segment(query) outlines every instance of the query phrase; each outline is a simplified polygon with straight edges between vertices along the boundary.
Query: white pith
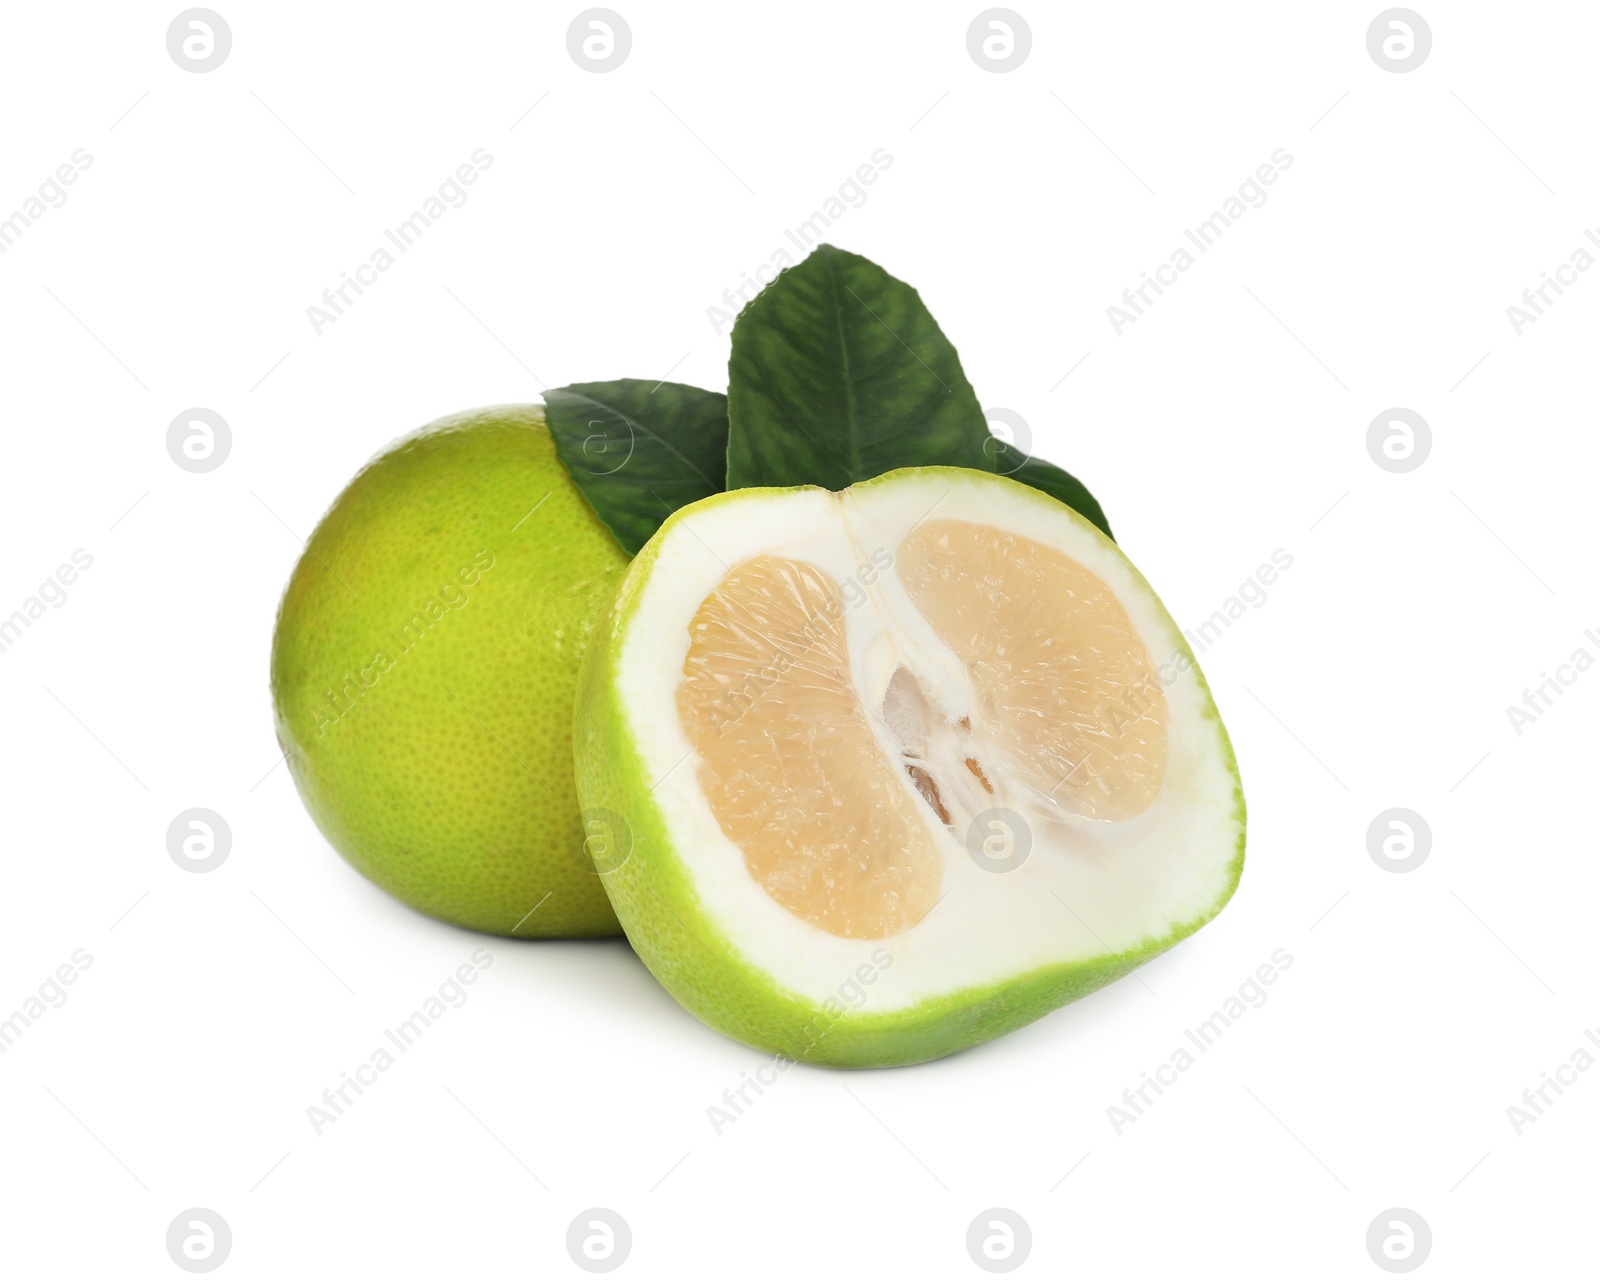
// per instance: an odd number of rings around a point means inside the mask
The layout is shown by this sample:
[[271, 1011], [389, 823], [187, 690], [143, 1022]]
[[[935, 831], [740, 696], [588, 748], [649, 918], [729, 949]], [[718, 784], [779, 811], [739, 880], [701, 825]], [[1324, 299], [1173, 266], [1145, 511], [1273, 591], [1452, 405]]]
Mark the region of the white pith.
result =
[[[1229, 884], [1239, 838], [1235, 790], [1223, 733], [1194, 670], [1174, 661], [1184, 651], [1178, 632], [1158, 602], [1116, 551], [1078, 518], [1047, 498], [978, 474], [909, 473], [840, 495], [819, 490], [731, 495], [680, 516], [663, 538], [626, 629], [619, 659], [619, 695], [657, 805], [702, 909], [731, 946], [783, 988], [816, 1005], [831, 999], [884, 1012], [971, 987], [994, 984], [1048, 965], [1086, 961], [1137, 948], [1213, 911]], [[873, 722], [887, 757], [899, 761], [929, 712], [925, 757], [944, 794], [955, 833], [922, 807], [943, 861], [941, 900], [914, 928], [878, 940], [848, 939], [813, 926], [776, 902], [748, 871], [741, 850], [726, 838], [697, 783], [698, 760], [680, 720], [675, 699], [690, 643], [688, 621], [733, 565], [766, 553], [810, 562], [846, 585], [928, 516], [985, 524], [1055, 547], [1097, 575], [1115, 592], [1143, 640], [1162, 683], [1169, 713], [1166, 781], [1154, 804], [1130, 821], [1111, 823], [1060, 817], [1034, 824], [1034, 849], [1018, 869], [998, 874], [979, 867], [965, 847], [966, 819], [989, 806], [1010, 806], [1036, 820], [1050, 805], [1035, 796], [988, 795], [961, 764], [968, 751], [956, 726], [972, 700], [965, 669], [910, 602], [893, 568], [877, 571], [863, 601], [842, 615], [854, 683], [863, 702], [883, 719]], [[885, 708], [892, 681], [902, 668], [916, 679], [909, 692], [903, 677]], [[903, 786], [915, 795], [914, 781], [902, 770]], [[869, 984], [856, 974], [865, 965], [874, 975]]]

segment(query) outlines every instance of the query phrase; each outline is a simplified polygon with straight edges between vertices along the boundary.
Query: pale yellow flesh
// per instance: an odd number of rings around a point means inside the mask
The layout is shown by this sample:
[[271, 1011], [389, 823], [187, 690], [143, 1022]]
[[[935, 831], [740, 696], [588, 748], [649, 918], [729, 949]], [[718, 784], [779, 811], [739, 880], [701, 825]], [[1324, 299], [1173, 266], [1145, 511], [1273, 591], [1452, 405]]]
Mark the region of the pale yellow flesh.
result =
[[933, 834], [949, 823], [961, 842], [963, 821], [979, 806], [1021, 797], [1047, 824], [1052, 817], [1092, 822], [1125, 822], [1150, 807], [1161, 791], [1167, 764], [1167, 706], [1147, 651], [1123, 605], [1101, 579], [1060, 551], [1028, 539], [965, 520], [929, 520], [901, 541], [892, 568], [910, 601], [966, 672], [972, 711], [951, 725], [922, 696], [915, 672], [897, 670], [882, 708], [867, 708], [852, 673], [840, 586], [806, 561], [761, 554], [736, 564], [695, 613], [677, 699], [680, 720], [699, 761], [699, 783], [722, 831], [741, 851], [751, 876], [787, 911], [836, 936], [878, 940], [914, 926], [939, 901], [944, 857]]
[[930, 520], [903, 541], [895, 564], [913, 602], [965, 665], [975, 691], [986, 737], [1022, 782], [1069, 813], [1098, 820], [1127, 820], [1154, 802], [1165, 773], [1167, 712], [1161, 685], [1154, 679], [1148, 653], [1123, 606], [1102, 580], [1060, 552], [1027, 539], [967, 522]]

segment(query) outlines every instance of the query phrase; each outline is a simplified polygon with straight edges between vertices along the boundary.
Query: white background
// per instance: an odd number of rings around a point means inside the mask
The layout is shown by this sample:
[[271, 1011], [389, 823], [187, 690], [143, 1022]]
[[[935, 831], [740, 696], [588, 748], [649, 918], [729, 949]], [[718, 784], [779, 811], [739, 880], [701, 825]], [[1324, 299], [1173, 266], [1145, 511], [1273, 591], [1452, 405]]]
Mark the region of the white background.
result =
[[[1600, 627], [1594, 570], [1596, 271], [1517, 337], [1505, 311], [1600, 226], [1594, 140], [1600, 11], [1587, 5], [1424, 5], [1434, 49], [1416, 72], [1385, 72], [1365, 48], [1378, 3], [1021, 7], [1034, 43], [1020, 70], [986, 73], [965, 48], [978, 3], [642, 4], [619, 0], [634, 46], [618, 71], [587, 73], [566, 52], [575, 5], [218, 3], [234, 34], [229, 60], [207, 75], [176, 67], [164, 39], [178, 5], [10, 6], [0, 64], [0, 214], [16, 208], [79, 147], [94, 163], [0, 258], [5, 501], [0, 510], [0, 615], [16, 609], [79, 547], [94, 564], [0, 659], [6, 811], [0, 1010], [11, 1011], [79, 947], [94, 964], [0, 1059], [0, 1268], [10, 1278], [182, 1278], [163, 1241], [178, 1211], [215, 1208], [235, 1236], [221, 1278], [576, 1278], [566, 1226], [591, 1205], [618, 1210], [635, 1237], [623, 1277], [983, 1278], [964, 1248], [973, 1216], [998, 1205], [1028, 1220], [1031, 1277], [1377, 1278], [1366, 1227], [1386, 1207], [1420, 1212], [1435, 1239], [1423, 1276], [1495, 1279], [1592, 1271], [1598, 1068], [1517, 1136], [1505, 1111], [1597, 1027], [1594, 670], [1519, 737], [1504, 711]], [[1201, 660], [1237, 746], [1250, 807], [1249, 859], [1237, 897], [1214, 924], [1131, 978], [993, 1044], [915, 1069], [851, 1073], [795, 1067], [719, 1138], [706, 1110], [767, 1058], [699, 1026], [620, 943], [488, 943], [495, 961], [469, 997], [319, 1139], [305, 1111], [485, 940], [418, 917], [360, 879], [319, 837], [276, 758], [266, 678], [273, 609], [306, 534], [357, 467], [390, 439], [448, 411], [538, 397], [542, 382], [661, 376], [723, 389], [728, 344], [706, 313], [879, 147], [894, 164], [828, 235], [920, 287], [985, 403], [1023, 414], [1040, 452], [1089, 482], [1127, 550], [1184, 626], [1197, 625], [1280, 547], [1295, 564]], [[305, 312], [478, 147], [495, 158], [469, 196], [319, 338]], [[1279, 147], [1295, 158], [1269, 195], [1119, 338], [1105, 312]], [[1116, 1136], [1106, 1111], [1278, 947], [1294, 966], [1145, 1116]], [[166, 455], [167, 424], [188, 406], [212, 407], [232, 425], [233, 452], [216, 472], [190, 475]], [[195, 877], [167, 857], [167, 824], [195, 805], [226, 816], [235, 845], [220, 870]], [[1367, 824], [1394, 805], [1427, 817], [1434, 849], [1421, 869], [1397, 876], [1368, 858]], [[1415, 409], [1434, 433], [1425, 465], [1395, 476], [1367, 456], [1367, 425], [1389, 406]]]

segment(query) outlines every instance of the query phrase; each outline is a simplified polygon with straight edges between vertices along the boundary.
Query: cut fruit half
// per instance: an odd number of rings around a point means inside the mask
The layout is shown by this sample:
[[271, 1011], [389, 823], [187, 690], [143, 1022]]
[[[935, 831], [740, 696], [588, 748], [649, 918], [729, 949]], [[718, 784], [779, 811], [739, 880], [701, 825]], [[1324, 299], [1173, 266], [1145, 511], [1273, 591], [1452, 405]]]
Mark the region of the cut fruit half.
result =
[[576, 722], [577, 783], [608, 894], [637, 952], [680, 1003], [713, 1027], [767, 1051], [820, 1064], [885, 1066], [931, 1059], [1012, 1030], [1127, 973], [1210, 920], [1233, 893], [1243, 863], [1244, 805], [1231, 746], [1190, 650], [1152, 590], [1111, 541], [1063, 504], [1008, 479], [958, 468], [897, 471], [838, 493], [815, 488], [729, 491], [679, 510], [636, 557], [584, 670]]

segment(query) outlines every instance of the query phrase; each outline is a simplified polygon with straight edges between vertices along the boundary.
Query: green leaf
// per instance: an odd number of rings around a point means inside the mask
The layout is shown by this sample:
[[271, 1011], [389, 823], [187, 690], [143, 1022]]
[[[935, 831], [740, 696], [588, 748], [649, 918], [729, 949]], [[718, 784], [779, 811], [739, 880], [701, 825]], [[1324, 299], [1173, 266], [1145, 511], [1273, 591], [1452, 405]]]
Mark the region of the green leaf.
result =
[[1024, 459], [1020, 466], [1013, 467], [1015, 455], [1010, 462], [1006, 462], [1003, 451], [1000, 456], [1003, 465], [996, 470], [1015, 480], [1047, 493], [1073, 509], [1105, 533], [1108, 538], [1115, 538], [1099, 503], [1084, 485], [1076, 478], [1062, 469], [1044, 460], [1031, 456]]
[[727, 398], [722, 394], [676, 383], [625, 379], [570, 385], [545, 392], [546, 416], [559, 458], [595, 512], [630, 556], [635, 555], [672, 511], [725, 488], [728, 429]]
[[784, 270], [741, 314], [732, 329], [727, 487], [817, 485], [836, 490], [900, 467], [948, 465], [1008, 475], [1063, 501], [1110, 535], [1104, 512], [1085, 486], [1060, 468], [1027, 455], [993, 434], [954, 349], [914, 289], [866, 259], [824, 244], [796, 266]]
[[896, 468], [923, 465], [953, 465], [992, 471], [983, 449], [991, 434], [955, 351], [915, 291], [865, 258], [823, 244], [798, 265], [785, 270], [747, 306], [734, 325], [730, 361], [728, 487], [814, 484], [837, 490]]

